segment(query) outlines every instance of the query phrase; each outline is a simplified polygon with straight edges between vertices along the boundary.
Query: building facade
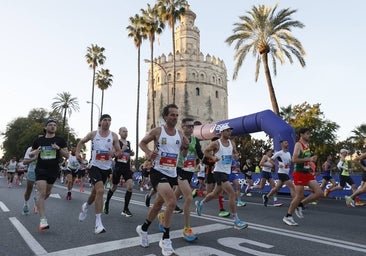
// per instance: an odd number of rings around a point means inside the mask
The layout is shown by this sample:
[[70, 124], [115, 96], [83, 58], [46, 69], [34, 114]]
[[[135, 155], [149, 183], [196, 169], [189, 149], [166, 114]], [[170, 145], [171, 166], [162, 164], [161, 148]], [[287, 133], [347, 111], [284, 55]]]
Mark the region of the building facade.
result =
[[[200, 50], [200, 31], [195, 25], [196, 14], [190, 10], [188, 5], [185, 14], [181, 19], [180, 24], [175, 28], [176, 68], [176, 92], [175, 103], [179, 109], [179, 118], [190, 117], [196, 120], [200, 121], [204, 124], [223, 120], [228, 118], [227, 70], [223, 61], [209, 54], [205, 56]], [[153, 62], [153, 82], [151, 78], [151, 67], [149, 70], [148, 82], [149, 86], [148, 93], [147, 130], [161, 125], [165, 122], [162, 119], [161, 114], [163, 107], [169, 103], [173, 103], [173, 56], [170, 52], [169, 56], [163, 55], [155, 58]], [[156, 125], [153, 124], [153, 116], [152, 99], [153, 95], [155, 98], [155, 115]], [[154, 83], [154, 93], [151, 84]]]

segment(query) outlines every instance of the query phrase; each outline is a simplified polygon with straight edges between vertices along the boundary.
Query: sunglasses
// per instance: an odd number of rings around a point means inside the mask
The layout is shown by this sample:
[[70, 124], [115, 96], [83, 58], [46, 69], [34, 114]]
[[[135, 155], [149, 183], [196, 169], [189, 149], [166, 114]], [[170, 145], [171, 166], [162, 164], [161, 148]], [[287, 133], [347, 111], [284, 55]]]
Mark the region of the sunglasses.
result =
[[194, 125], [183, 125], [186, 127], [192, 129], [194, 128]]

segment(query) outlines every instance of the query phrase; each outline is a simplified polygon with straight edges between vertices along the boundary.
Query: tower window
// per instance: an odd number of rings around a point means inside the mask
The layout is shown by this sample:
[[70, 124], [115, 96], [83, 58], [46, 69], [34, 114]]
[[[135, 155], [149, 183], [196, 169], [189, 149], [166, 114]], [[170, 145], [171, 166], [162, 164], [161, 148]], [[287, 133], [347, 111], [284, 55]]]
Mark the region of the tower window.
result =
[[215, 94], [216, 98], [220, 98], [219, 97], [218, 91], [215, 91]]
[[194, 90], [196, 91], [196, 96], [200, 96], [200, 89], [198, 87]]

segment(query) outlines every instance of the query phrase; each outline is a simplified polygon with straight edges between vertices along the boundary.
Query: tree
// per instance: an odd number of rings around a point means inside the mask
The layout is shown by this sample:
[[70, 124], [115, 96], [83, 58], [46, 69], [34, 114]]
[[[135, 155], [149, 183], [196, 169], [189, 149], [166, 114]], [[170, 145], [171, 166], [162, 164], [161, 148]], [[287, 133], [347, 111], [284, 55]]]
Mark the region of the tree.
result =
[[141, 84], [140, 80], [141, 74], [141, 45], [143, 41], [143, 40], [147, 38], [145, 34], [143, 33], [142, 28], [142, 17], [137, 14], [135, 14], [135, 16], [129, 18], [130, 24], [126, 28], [128, 32], [128, 37], [133, 39], [135, 45], [137, 49], [137, 67], [138, 71], [137, 84], [137, 95], [136, 118], [136, 144], [135, 167], [137, 171], [139, 166], [138, 164], [139, 154], [138, 155], [139, 149], [138, 151], [139, 145], [139, 120], [140, 98], [140, 88]]
[[[7, 126], [2, 147], [4, 151], [4, 159], [9, 160], [12, 156], [16, 156], [18, 159], [24, 156], [26, 149], [31, 146], [34, 140], [38, 134], [42, 134], [44, 129], [46, 120], [51, 116], [54, 119], [60, 124], [63, 116], [57, 112], [49, 112], [44, 109], [32, 109], [29, 113], [27, 117], [19, 117], [8, 123]], [[67, 128], [66, 130], [69, 134], [69, 139], [75, 146], [77, 141], [73, 132], [69, 132]], [[57, 130], [56, 134], [62, 136], [61, 130]]]
[[185, 12], [185, 8], [188, 4], [186, 0], [158, 0], [158, 15], [160, 19], [164, 22], [167, 22], [169, 27], [171, 28], [172, 34], [172, 38], [173, 66], [173, 104], [175, 104], [176, 92], [176, 62], [175, 55], [176, 57], [175, 42], [175, 25], [176, 23]]
[[99, 65], [103, 65], [105, 62], [106, 58], [103, 53], [104, 53], [105, 48], [101, 47], [97, 45], [91, 44], [91, 46], [87, 48], [87, 53], [85, 56], [87, 62], [90, 68], [93, 70], [92, 83], [91, 105], [91, 130], [93, 130], [93, 117], [94, 97], [94, 91], [95, 79], [96, 69]]
[[313, 153], [318, 156], [318, 165], [331, 153], [338, 152], [338, 148], [336, 148], [337, 143], [337, 139], [336, 132], [339, 128], [339, 125], [331, 121], [324, 118], [324, 115], [320, 108], [320, 103], [312, 105], [306, 102], [303, 103], [298, 105], [294, 105], [292, 108], [294, 118], [289, 124], [294, 128], [296, 132], [302, 127], [306, 127], [311, 129], [311, 133], [310, 148], [314, 151]]
[[151, 128], [156, 128], [155, 105], [155, 101], [154, 70], [153, 66], [154, 49], [155, 35], [161, 33], [164, 28], [164, 24], [158, 19], [157, 6], [151, 7], [150, 4], [147, 4], [147, 10], [141, 9], [142, 17], [142, 31], [145, 36], [149, 39], [150, 43], [150, 67], [151, 75], [150, 79], [151, 85], [152, 109], [153, 114], [152, 121], [153, 119], [153, 124]]
[[112, 86], [113, 80], [113, 76], [110, 72], [109, 69], [104, 69], [102, 68], [101, 70], [97, 71], [96, 75], [96, 79], [95, 82], [98, 87], [98, 88], [102, 90], [101, 104], [100, 109], [101, 107], [101, 115], [103, 112], [104, 94], [104, 90], [105, 90]]
[[277, 4], [273, 7], [268, 7], [264, 5], [257, 6], [253, 6], [251, 11], [246, 12], [249, 15], [239, 16], [240, 22], [234, 23], [233, 34], [225, 40], [231, 46], [235, 41], [235, 51], [234, 58], [236, 61], [233, 76], [234, 81], [238, 76], [238, 72], [250, 51], [256, 59], [255, 81], [257, 82], [261, 63], [263, 66], [273, 110], [279, 116], [279, 110], [277, 101], [268, 64], [268, 55], [270, 55], [272, 60], [274, 76], [277, 74], [276, 67], [277, 60], [284, 64], [286, 57], [292, 65], [293, 61], [292, 55], [296, 57], [303, 68], [306, 64], [304, 59], [305, 51], [300, 41], [293, 36], [291, 32], [293, 28], [303, 28], [304, 26], [301, 22], [291, 19], [291, 15], [297, 11], [287, 8], [277, 12]]
[[358, 126], [353, 130], [351, 132], [355, 134], [349, 138], [352, 140], [356, 147], [356, 148], [361, 149], [365, 147], [366, 145], [366, 124], [360, 124], [362, 125]]
[[68, 92], [57, 93], [57, 97], [53, 98], [55, 101], [53, 102], [51, 108], [52, 106], [53, 111], [60, 113], [63, 117], [62, 128], [62, 134], [64, 135], [65, 134], [66, 116], [67, 112], [70, 118], [71, 115], [73, 110], [75, 111], [79, 111], [79, 104], [77, 98], [70, 96], [72, 95]]

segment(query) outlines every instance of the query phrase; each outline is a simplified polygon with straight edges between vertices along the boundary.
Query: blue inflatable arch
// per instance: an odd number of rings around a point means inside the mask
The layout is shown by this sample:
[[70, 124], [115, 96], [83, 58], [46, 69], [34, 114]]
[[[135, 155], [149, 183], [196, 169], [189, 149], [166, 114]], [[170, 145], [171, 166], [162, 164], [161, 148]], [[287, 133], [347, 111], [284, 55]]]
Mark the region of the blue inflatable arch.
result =
[[233, 136], [243, 135], [262, 131], [269, 135], [273, 139], [274, 147], [275, 151], [281, 150], [280, 141], [283, 140], [287, 140], [289, 143], [289, 150], [292, 155], [296, 139], [296, 135], [294, 129], [286, 122], [278, 116], [271, 110], [267, 110], [260, 112], [249, 115], [231, 119], [220, 121], [216, 123], [205, 124], [200, 126], [195, 126], [193, 133], [196, 137], [202, 140], [210, 140], [218, 134], [220, 126], [224, 124], [229, 124], [229, 126], [233, 128], [232, 135]]

